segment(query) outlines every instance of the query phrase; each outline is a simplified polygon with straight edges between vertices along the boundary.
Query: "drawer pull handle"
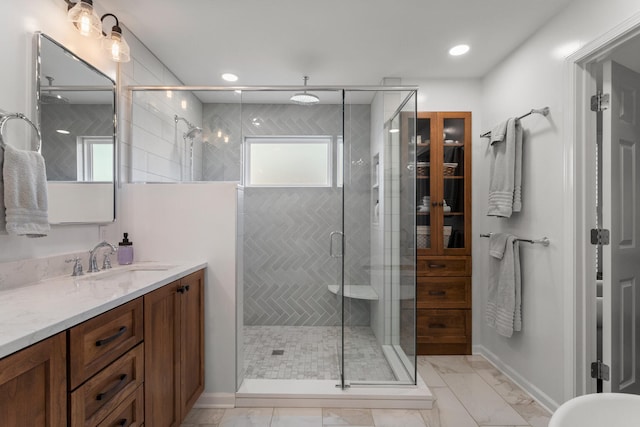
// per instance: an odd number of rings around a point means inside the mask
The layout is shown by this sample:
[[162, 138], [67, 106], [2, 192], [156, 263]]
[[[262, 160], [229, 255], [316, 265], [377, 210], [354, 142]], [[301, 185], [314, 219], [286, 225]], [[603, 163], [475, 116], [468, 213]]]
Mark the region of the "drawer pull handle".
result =
[[428, 267], [431, 268], [444, 268], [447, 266], [443, 264], [429, 264]]
[[127, 374], [121, 374], [118, 381], [112, 388], [105, 392], [97, 394], [96, 397], [96, 401], [106, 400], [108, 396], [109, 397], [110, 397], [118, 391], [125, 382], [127, 378]]
[[186, 285], [185, 287], [186, 291], [189, 291], [190, 287], [190, 285]]
[[442, 296], [446, 295], [446, 291], [432, 291], [434, 290], [430, 291], [427, 293], [431, 296]]
[[101, 346], [106, 345], [115, 340], [122, 335], [127, 331], [127, 327], [125, 326], [121, 326], [117, 333], [110, 337], [100, 340], [96, 341], [95, 345], [98, 347]]
[[123, 427], [126, 426], [128, 420], [126, 419], [122, 419], [118, 421], [116, 425], [117, 426]]
[[177, 289], [178, 294], [179, 293], [182, 294], [188, 289], [184, 286], [182, 286]]
[[442, 323], [430, 323], [429, 326], [429, 328], [434, 328], [441, 329], [446, 328], [446, 325]]

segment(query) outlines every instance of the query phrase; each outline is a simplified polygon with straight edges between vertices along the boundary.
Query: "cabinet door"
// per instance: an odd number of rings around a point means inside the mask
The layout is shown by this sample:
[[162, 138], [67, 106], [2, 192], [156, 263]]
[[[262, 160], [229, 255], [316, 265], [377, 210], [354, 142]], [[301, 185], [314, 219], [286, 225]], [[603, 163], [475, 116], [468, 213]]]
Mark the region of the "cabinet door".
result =
[[436, 241], [431, 231], [438, 229], [437, 218], [434, 214], [436, 201], [440, 198], [437, 193], [437, 181], [439, 166], [434, 163], [434, 144], [437, 126], [437, 114], [429, 112], [419, 112], [415, 118], [412, 113], [403, 113], [402, 143], [408, 145], [413, 142], [406, 139], [413, 135], [413, 126], [415, 126], [416, 134], [416, 204], [417, 208], [416, 219], [416, 247], [424, 254], [437, 254]]
[[181, 417], [184, 418], [204, 389], [204, 271], [202, 270], [181, 279], [181, 287], [184, 291], [181, 295], [181, 383], [180, 397], [181, 411]]
[[470, 213], [471, 203], [471, 146], [471, 114], [464, 112], [447, 112], [438, 114], [438, 129], [439, 143], [433, 155], [437, 154], [441, 169], [437, 183], [438, 204], [437, 208], [438, 222], [441, 237], [440, 244], [444, 255], [470, 255], [471, 227]]
[[145, 350], [145, 414], [146, 424], [155, 427], [171, 427], [180, 425], [180, 331], [181, 295], [178, 291], [181, 282], [176, 281], [144, 296], [144, 328]]
[[3, 427], [63, 427], [67, 426], [66, 363], [66, 341], [64, 332], [52, 337], [0, 360], [0, 422]]

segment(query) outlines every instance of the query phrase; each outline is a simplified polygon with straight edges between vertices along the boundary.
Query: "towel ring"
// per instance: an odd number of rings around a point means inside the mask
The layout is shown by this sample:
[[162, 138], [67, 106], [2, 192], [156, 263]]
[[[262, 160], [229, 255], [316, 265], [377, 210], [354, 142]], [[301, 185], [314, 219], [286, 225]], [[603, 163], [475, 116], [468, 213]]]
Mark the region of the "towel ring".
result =
[[40, 131], [36, 125], [22, 113], [2, 113], [0, 120], [0, 142], [4, 142], [4, 131], [7, 121], [14, 119], [21, 119], [25, 121], [31, 125], [36, 132], [37, 140], [37, 145], [35, 151], [40, 152], [42, 143], [42, 139]]

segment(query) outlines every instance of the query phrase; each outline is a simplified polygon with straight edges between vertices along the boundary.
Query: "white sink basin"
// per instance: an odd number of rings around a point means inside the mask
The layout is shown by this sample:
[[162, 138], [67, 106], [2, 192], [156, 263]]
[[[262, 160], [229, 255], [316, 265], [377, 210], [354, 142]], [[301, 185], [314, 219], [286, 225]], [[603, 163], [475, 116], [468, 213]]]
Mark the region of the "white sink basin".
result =
[[87, 273], [79, 278], [78, 281], [91, 281], [114, 280], [126, 279], [135, 277], [137, 272], [145, 272], [166, 271], [174, 267], [176, 265], [148, 263], [142, 263], [138, 264], [134, 264], [124, 267], [119, 267], [94, 273]]
[[601, 427], [605, 426], [626, 427], [640, 427], [640, 396], [636, 395], [617, 393], [598, 393], [578, 397], [570, 400], [561, 405], [551, 418], [548, 427]]

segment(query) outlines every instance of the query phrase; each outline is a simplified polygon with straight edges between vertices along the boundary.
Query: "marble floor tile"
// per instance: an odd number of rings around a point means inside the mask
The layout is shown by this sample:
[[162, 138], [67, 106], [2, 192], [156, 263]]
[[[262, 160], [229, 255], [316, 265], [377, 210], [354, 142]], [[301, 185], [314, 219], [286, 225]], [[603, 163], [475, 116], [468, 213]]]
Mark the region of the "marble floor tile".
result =
[[325, 408], [322, 410], [323, 426], [374, 426], [373, 418], [370, 409], [330, 408]]
[[551, 414], [537, 403], [534, 401], [528, 404], [518, 404], [512, 405], [515, 410], [528, 422], [530, 426], [535, 427], [547, 427], [550, 420]]
[[511, 405], [522, 404], [529, 404], [534, 402], [533, 398], [530, 396], [515, 384], [495, 367], [492, 366], [487, 368], [476, 369], [476, 372], [495, 390]]
[[478, 425], [465, 408], [455, 396], [448, 388], [435, 388], [432, 391], [437, 400], [435, 401], [432, 410], [422, 410], [421, 413], [426, 423], [427, 427], [478, 427]]
[[371, 412], [373, 417], [374, 423], [376, 427], [426, 427], [425, 421], [421, 415], [420, 411], [416, 410], [390, 409], [372, 409]]
[[417, 368], [422, 378], [428, 387], [445, 387], [447, 386], [433, 366], [425, 357], [422, 356], [417, 358]]
[[462, 373], [474, 373], [474, 370], [464, 356], [426, 356], [426, 360], [435, 368], [437, 372], [441, 374]]
[[322, 408], [274, 408], [273, 416], [271, 423], [271, 427], [322, 427], [323, 421], [322, 412]]
[[209, 424], [211, 425], [215, 425], [219, 424], [225, 412], [225, 409], [215, 409], [195, 408], [197, 409], [192, 409], [185, 419], [184, 423], [191, 423], [199, 425]]
[[221, 427], [269, 427], [271, 422], [273, 412], [273, 408], [236, 408], [232, 409], [226, 409], [219, 425]]
[[472, 374], [443, 374], [442, 378], [447, 383], [451, 390], [479, 425], [526, 425], [527, 423], [499, 394], [480, 377], [476, 372]]

